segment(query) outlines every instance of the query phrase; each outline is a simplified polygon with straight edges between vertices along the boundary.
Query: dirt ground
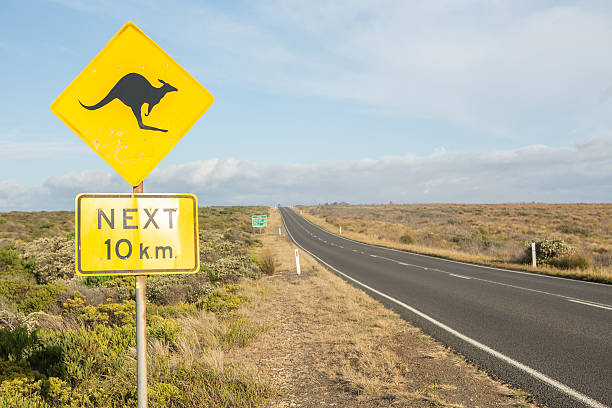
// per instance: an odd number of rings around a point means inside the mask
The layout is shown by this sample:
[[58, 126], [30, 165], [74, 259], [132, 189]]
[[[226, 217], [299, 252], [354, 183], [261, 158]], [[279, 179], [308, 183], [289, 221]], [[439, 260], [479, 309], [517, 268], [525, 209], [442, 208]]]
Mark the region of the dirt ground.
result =
[[252, 300], [249, 306], [240, 311], [269, 328], [251, 344], [231, 355], [233, 362], [254, 369], [262, 377], [273, 382], [279, 391], [278, 397], [269, 403], [273, 407], [533, 407], [526, 393], [511, 388], [496, 381], [403, 320], [399, 316], [365, 294], [323, 268], [307, 254], [301, 252], [302, 275], [298, 276], [295, 268], [294, 245], [283, 235], [277, 236], [280, 221], [278, 212], [273, 210], [267, 233], [260, 236], [264, 246], [262, 251], [271, 251], [276, 259], [276, 274], [256, 281], [244, 282], [246, 295]]

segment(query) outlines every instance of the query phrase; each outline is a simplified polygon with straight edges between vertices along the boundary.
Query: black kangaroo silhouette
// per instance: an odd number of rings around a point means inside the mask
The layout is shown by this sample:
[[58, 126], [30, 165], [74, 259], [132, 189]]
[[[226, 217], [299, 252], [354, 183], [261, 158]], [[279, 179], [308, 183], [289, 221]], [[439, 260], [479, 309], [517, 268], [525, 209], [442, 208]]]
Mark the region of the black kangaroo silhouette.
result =
[[102, 100], [96, 104], [91, 106], [84, 105], [79, 99], [79, 103], [85, 108], [89, 110], [96, 110], [106, 105], [115, 99], [118, 99], [131, 109], [141, 129], [154, 131], [167, 132], [166, 130], [144, 125], [142, 120], [141, 113], [142, 106], [146, 103], [148, 104], [148, 112], [144, 115], [148, 117], [152, 110], [168, 92], [178, 91], [176, 88], [162, 80], [158, 79], [163, 85], [158, 88], [154, 87], [145, 77], [137, 73], [129, 73], [122, 77]]

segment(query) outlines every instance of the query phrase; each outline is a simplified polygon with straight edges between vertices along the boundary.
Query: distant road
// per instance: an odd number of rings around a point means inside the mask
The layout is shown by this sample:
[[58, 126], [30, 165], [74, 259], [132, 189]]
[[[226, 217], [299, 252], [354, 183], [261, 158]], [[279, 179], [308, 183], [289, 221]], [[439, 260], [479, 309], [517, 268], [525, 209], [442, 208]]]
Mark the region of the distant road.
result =
[[491, 374], [532, 394], [538, 402], [551, 407], [612, 407], [612, 286], [478, 266], [358, 243], [329, 233], [306, 220], [287, 208], [280, 209], [287, 232], [298, 247], [310, 253], [326, 266], [383, 302], [425, 332], [459, 352]]

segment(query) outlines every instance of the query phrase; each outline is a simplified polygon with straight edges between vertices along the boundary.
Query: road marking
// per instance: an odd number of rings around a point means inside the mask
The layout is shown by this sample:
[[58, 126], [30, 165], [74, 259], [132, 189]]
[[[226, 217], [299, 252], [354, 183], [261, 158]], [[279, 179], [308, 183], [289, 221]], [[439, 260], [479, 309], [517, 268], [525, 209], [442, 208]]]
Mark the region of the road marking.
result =
[[370, 254], [370, 256], [375, 258], [378, 256]]
[[473, 278], [471, 277], [470, 277], [462, 275], [451, 273], [447, 273], [451, 276], [457, 277], [459, 278], [466, 279], [468, 280]]
[[612, 310], [612, 306], [592, 302], [577, 300], [579, 299], [568, 299], [568, 301], [572, 302], [600, 308], [608, 310]]
[[497, 358], [560, 391], [592, 408], [610, 408], [603, 404], [575, 390], [570, 387], [551, 378], [542, 373], [503, 354], [461, 333], [417, 309], [398, 300], [363, 283], [333, 267], [297, 243], [286, 226], [283, 216], [283, 222], [288, 233], [292, 240], [296, 245], [332, 270], [368, 290], [382, 297], [391, 301], [428, 321], [458, 338], [487, 353]]
[[340, 245], [338, 245], [340, 249], [341, 248], [344, 249], [344, 247]]
[[433, 268], [428, 268], [418, 265], [403, 262], [382, 256], [377, 257], [405, 266], [408, 266], [425, 270], [430, 270], [465, 279], [470, 279], [498, 285], [505, 286], [517, 289], [538, 293], [555, 297], [559, 297], [573, 302], [601, 308], [609, 310], [612, 310], [612, 305], [611, 305], [579, 299], [567, 296], [548, 292], [524, 287], [500, 282], [490, 280], [482, 278], [460, 275], [439, 269]]

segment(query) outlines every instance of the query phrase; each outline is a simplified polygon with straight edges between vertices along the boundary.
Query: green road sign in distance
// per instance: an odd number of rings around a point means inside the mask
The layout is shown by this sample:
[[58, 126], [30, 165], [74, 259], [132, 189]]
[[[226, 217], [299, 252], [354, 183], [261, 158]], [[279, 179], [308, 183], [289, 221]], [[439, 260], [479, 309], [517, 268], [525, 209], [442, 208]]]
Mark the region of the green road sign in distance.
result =
[[253, 215], [252, 218], [252, 227], [266, 227], [267, 225], [267, 215]]

